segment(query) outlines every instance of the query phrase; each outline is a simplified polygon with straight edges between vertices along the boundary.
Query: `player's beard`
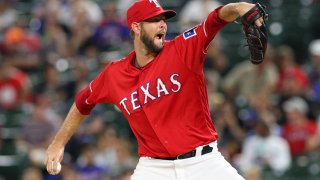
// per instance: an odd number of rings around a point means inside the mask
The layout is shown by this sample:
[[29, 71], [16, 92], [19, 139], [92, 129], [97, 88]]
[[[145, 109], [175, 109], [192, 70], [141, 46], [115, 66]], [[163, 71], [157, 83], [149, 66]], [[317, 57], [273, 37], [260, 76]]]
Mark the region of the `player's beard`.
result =
[[163, 43], [160, 47], [155, 44], [153, 38], [147, 35], [149, 34], [144, 30], [144, 28], [141, 29], [141, 34], [140, 39], [148, 49], [150, 51], [153, 53], [157, 54], [162, 50], [163, 46]]

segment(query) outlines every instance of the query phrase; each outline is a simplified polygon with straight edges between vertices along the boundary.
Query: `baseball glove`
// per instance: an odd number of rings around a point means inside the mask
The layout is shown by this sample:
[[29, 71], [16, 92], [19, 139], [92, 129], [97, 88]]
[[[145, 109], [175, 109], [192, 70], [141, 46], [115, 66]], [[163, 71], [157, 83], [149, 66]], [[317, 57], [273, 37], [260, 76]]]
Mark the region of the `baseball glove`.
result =
[[[266, 52], [268, 38], [267, 33], [267, 29], [265, 23], [267, 21], [268, 15], [266, 12], [266, 7], [261, 5], [258, 2], [256, 5], [241, 17], [242, 28], [245, 34], [249, 49], [250, 55], [250, 61], [254, 64], [259, 64], [264, 61], [263, 60], [265, 55], [265, 50]], [[257, 26], [255, 23], [256, 20], [260, 18], [261, 16], [263, 19], [263, 23], [261, 26]]]

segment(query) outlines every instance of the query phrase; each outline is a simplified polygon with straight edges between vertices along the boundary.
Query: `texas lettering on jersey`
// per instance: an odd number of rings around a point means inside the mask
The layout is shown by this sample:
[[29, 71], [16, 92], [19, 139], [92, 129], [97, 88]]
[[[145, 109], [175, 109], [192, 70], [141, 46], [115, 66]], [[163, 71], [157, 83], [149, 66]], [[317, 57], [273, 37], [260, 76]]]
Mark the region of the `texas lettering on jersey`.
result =
[[[144, 105], [159, 98], [163, 96], [166, 96], [174, 93], [178, 93], [181, 89], [182, 85], [178, 80], [179, 76], [179, 74], [172, 74], [169, 79], [169, 81], [164, 81], [160, 78], [158, 78], [157, 77], [155, 86], [150, 86], [150, 82], [143, 85], [138, 89], [134, 91], [129, 95], [125, 97], [123, 97], [119, 103], [121, 107], [123, 107], [129, 115], [134, 111], [140, 108]], [[140, 102], [138, 98], [139, 94], [143, 93], [144, 98], [143, 102]], [[149, 93], [152, 90], [156, 90], [154, 94]], [[171, 84], [167, 84], [164, 82], [167, 82]], [[167, 88], [170, 86], [172, 88]], [[131, 112], [129, 111], [132, 110]]]

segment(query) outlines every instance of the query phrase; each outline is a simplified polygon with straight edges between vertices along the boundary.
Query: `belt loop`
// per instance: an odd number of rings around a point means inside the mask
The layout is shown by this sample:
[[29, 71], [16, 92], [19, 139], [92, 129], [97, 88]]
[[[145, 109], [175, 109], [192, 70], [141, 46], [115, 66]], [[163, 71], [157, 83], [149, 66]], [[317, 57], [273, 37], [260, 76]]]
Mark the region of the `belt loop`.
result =
[[210, 143], [209, 146], [213, 148], [213, 150], [217, 150], [217, 141], [214, 141]]
[[202, 153], [203, 146], [200, 146], [196, 148], [196, 152], [195, 157], [200, 156], [201, 156], [201, 151]]

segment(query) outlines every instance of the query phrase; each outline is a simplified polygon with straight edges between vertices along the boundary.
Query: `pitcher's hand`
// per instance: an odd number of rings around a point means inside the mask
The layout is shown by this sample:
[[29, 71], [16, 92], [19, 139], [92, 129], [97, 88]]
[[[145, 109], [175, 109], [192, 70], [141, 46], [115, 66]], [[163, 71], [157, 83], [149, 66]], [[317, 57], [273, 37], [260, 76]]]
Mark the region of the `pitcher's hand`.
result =
[[64, 152], [64, 146], [54, 145], [56, 144], [50, 144], [46, 152], [46, 156], [44, 164], [46, 165], [46, 168], [49, 174], [54, 175], [58, 174], [59, 172], [57, 167], [59, 162], [60, 164], [63, 158]]

